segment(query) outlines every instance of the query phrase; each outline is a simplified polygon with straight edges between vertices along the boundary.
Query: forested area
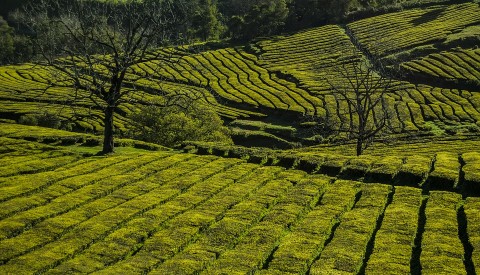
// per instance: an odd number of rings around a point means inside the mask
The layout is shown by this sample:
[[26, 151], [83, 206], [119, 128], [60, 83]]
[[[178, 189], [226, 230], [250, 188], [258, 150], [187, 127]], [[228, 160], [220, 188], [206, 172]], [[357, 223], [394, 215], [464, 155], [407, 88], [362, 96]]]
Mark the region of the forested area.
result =
[[[183, 36], [187, 41], [206, 41], [220, 39], [230, 39], [234, 41], [248, 41], [257, 37], [273, 35], [283, 32], [291, 32], [323, 24], [343, 21], [347, 18], [347, 14], [353, 14], [357, 12], [369, 13], [388, 8], [400, 8], [404, 5], [421, 5], [430, 1], [392, 0], [187, 0], [169, 0], [177, 7], [175, 16], [183, 23], [175, 26], [177, 33]], [[23, 20], [18, 11], [22, 11], [29, 4], [29, 0], [3, 0], [0, 15], [0, 64], [27, 62], [34, 54], [29, 38], [34, 35], [24, 24]], [[114, 5], [115, 1], [101, 1], [106, 5]], [[65, 6], [71, 0], [65, 0]]]

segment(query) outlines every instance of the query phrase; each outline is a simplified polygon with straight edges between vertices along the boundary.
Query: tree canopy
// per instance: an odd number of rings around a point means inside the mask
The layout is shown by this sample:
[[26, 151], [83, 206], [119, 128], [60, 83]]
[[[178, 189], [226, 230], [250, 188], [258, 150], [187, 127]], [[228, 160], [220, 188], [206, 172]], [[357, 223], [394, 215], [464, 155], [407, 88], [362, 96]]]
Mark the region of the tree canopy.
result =
[[[398, 5], [398, 1], [394, 0], [188, 0], [171, 0], [167, 1], [156, 0], [157, 3], [167, 3], [176, 7], [172, 12], [175, 16], [184, 18], [181, 24], [174, 26], [178, 32], [192, 40], [204, 41], [229, 38], [236, 40], [247, 41], [257, 37], [273, 35], [285, 31], [295, 31], [328, 23], [341, 22], [349, 12], [361, 9], [374, 9], [391, 5]], [[25, 5], [38, 5], [38, 1], [28, 0], [3, 0], [1, 14], [15, 29], [16, 35], [20, 39], [14, 39], [15, 56], [29, 57], [31, 50], [25, 42], [25, 37], [31, 34], [23, 26], [25, 24], [10, 14], [16, 10], [22, 10]], [[108, 9], [116, 4], [121, 6], [128, 2], [142, 3], [142, 1], [88, 0], [82, 1], [94, 6]], [[78, 0], [62, 0], [63, 5], [67, 7]], [[26, 58], [17, 58], [13, 61], [23, 62]]]
[[0, 15], [0, 61], [4, 61], [7, 60], [13, 56], [14, 50], [13, 30], [4, 19]]

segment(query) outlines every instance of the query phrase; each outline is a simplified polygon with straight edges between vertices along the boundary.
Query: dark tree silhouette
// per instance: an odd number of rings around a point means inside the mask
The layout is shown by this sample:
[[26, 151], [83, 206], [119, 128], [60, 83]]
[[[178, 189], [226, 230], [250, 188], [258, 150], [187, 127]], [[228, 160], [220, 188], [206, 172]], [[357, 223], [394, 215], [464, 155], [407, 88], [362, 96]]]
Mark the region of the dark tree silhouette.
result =
[[132, 68], [140, 63], [162, 59], [169, 59], [169, 56], [161, 56], [152, 50], [158, 46], [170, 45], [179, 40], [178, 27], [183, 16], [178, 16], [181, 9], [181, 1], [164, 1], [152, 0], [116, 2], [63, 0], [39, 0], [34, 2], [26, 9], [24, 21], [30, 28], [35, 37], [34, 44], [39, 59], [35, 62], [48, 70], [51, 87], [61, 86], [74, 91], [73, 101], [88, 99], [104, 112], [104, 139], [102, 153], [111, 153], [114, 149], [114, 116], [118, 108], [135, 89], [125, 87], [125, 82], [131, 82], [146, 75], [135, 74]]
[[377, 64], [375, 67], [371, 64], [355, 58], [348, 62], [342, 63], [337, 69], [338, 75], [334, 78], [326, 78], [331, 88], [331, 93], [339, 103], [338, 106], [346, 106], [346, 108], [337, 111], [341, 117], [340, 122], [336, 123], [329, 122], [329, 126], [333, 132], [340, 133], [344, 133], [349, 140], [354, 140], [356, 144], [356, 152], [357, 156], [362, 154], [365, 149], [382, 133], [392, 130], [390, 126], [394, 110], [394, 106], [388, 103], [386, 99], [386, 95], [392, 87], [392, 79], [386, 76], [384, 72], [380, 73], [382, 67]]

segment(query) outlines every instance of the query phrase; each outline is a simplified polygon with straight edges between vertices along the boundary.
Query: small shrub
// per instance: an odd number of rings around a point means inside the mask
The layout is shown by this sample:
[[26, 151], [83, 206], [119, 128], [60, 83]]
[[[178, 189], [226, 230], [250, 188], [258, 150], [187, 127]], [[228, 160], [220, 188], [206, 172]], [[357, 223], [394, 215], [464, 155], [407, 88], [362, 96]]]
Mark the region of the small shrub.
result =
[[445, 130], [444, 130], [440, 127], [434, 122], [432, 121], [428, 121], [423, 125], [423, 129], [431, 134], [431, 135], [436, 136], [441, 136], [445, 134]]
[[469, 125], [467, 128], [469, 132], [474, 133], [480, 133], [480, 126], [476, 124], [471, 124], [473, 125]]
[[98, 138], [86, 138], [83, 144], [85, 146], [91, 147], [98, 146], [101, 144], [101, 140]]
[[25, 114], [27, 115], [23, 115], [19, 118], [18, 123], [20, 124], [33, 126], [37, 126], [38, 124], [38, 120], [36, 116], [37, 115], [29, 114]]
[[45, 113], [38, 115], [37, 114], [38, 126], [41, 126], [50, 128], [59, 129], [61, 125], [61, 119], [57, 115], [45, 112]]
[[458, 129], [454, 127], [446, 127], [445, 132], [450, 135], [456, 135], [458, 131]]
[[[21, 116], [18, 121], [19, 124], [34, 126], [39, 126], [57, 129], [60, 129], [62, 125], [69, 125], [71, 131], [71, 125], [63, 123], [62, 124], [62, 119], [58, 116], [57, 115], [46, 112], [39, 114], [26, 114]], [[68, 130], [68, 127], [66, 127], [66, 130]]]
[[172, 106], [163, 107], [152, 105], [143, 107], [139, 112], [132, 114], [130, 118], [134, 123], [130, 130], [130, 136], [134, 138], [167, 146], [172, 147], [185, 141], [206, 141], [226, 143], [233, 143], [230, 137], [230, 132], [228, 128], [223, 126], [223, 122], [219, 116], [212, 110], [196, 101], [192, 101], [185, 105], [181, 104], [176, 104]]
[[72, 131], [75, 125], [74, 123], [65, 121], [62, 121], [59, 129], [67, 131]]

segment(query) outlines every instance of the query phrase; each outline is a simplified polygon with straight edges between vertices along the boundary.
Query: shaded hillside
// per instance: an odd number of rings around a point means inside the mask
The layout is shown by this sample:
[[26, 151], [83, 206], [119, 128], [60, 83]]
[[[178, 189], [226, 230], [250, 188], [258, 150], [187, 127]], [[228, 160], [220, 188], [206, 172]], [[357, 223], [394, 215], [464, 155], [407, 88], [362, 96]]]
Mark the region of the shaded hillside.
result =
[[474, 91], [480, 90], [479, 75], [476, 71], [478, 55], [475, 50], [480, 44], [480, 6], [476, 3], [466, 3], [457, 5], [435, 6], [392, 13], [357, 21], [347, 25], [358, 44], [370, 57], [388, 64], [400, 64], [401, 70], [399, 76], [406, 80], [417, 84], [421, 83], [444, 88], [456, 88]]

